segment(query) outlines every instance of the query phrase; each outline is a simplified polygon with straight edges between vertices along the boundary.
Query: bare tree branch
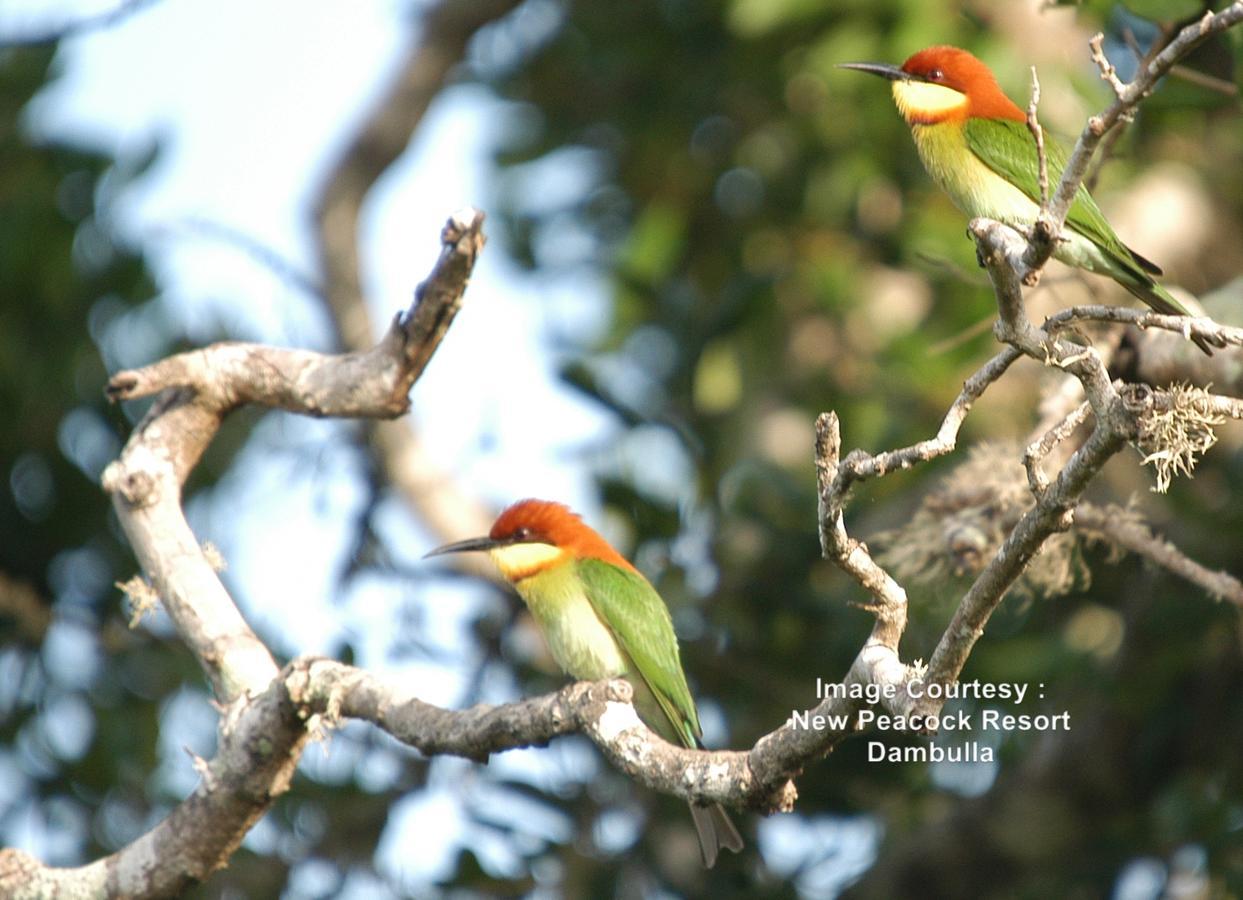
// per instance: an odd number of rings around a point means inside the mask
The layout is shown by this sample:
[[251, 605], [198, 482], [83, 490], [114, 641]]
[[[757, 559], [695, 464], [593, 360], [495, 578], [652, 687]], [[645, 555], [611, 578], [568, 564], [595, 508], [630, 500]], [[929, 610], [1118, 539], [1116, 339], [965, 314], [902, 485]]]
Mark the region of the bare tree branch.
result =
[[395, 319], [385, 339], [367, 351], [336, 355], [227, 342], [174, 356], [137, 370], [119, 372], [110, 379], [106, 392], [114, 400], [135, 399], [175, 387], [191, 392], [195, 402], [218, 416], [247, 403], [318, 416], [393, 418], [408, 411], [410, 389], [421, 374], [459, 310], [471, 272], [485, 241], [482, 231], [483, 213], [469, 208], [454, 214], [441, 233], [442, 251], [430, 275], [420, 287], [409, 310]]
[[1075, 511], [1076, 526], [1101, 532], [1110, 542], [1145, 558], [1200, 587], [1212, 597], [1243, 607], [1243, 582], [1226, 571], [1214, 571], [1191, 559], [1173, 544], [1155, 535], [1147, 525], [1124, 515], [1117, 508], [1104, 508], [1083, 502]]
[[1047, 159], [1043, 131], [1038, 119], [1038, 109], [1041, 93], [1036, 67], [1031, 66], [1031, 96], [1027, 112], [1027, 126], [1032, 135], [1036, 145], [1038, 162], [1038, 179], [1041, 205], [1047, 204], [1049, 200], [1049, 181]]
[[470, 209], [452, 218], [442, 233], [442, 254], [412, 307], [377, 346], [367, 353], [330, 356], [246, 345], [219, 345], [114, 376], [108, 387], [113, 398], [159, 395], [118, 458], [101, 478], [142, 568], [181, 635], [208, 675], [219, 702], [225, 706], [217, 755], [211, 762], [195, 761], [202, 778], [194, 793], [176, 807], [164, 821], [115, 854], [78, 869], [49, 869], [24, 853], [0, 853], [0, 893], [7, 897], [75, 896], [128, 897], [172, 897], [225, 864], [248, 830], [286, 788], [312, 729], [303, 721], [308, 714], [292, 702], [273, 658], [240, 614], [180, 510], [181, 486], [226, 414], [241, 403], [283, 407], [310, 414], [393, 415], [405, 408], [405, 393], [423, 370], [456, 313], [482, 243], [482, 214]]
[[[220, 723], [217, 755], [209, 762], [195, 759], [201, 778], [194, 792], [153, 828], [117, 852], [81, 867], [64, 869], [46, 866], [27, 854], [12, 850], [0, 850], [0, 895], [13, 900], [55, 897], [159, 898], [180, 896], [191, 884], [202, 881], [225, 864], [250, 829], [290, 783], [309, 734], [288, 698], [283, 681], [277, 679], [256, 696], [241, 695], [227, 707]], [[223, 652], [235, 654], [238, 647], [227, 647]]]
[[543, 746], [556, 737], [574, 733], [585, 733], [614, 765], [653, 790], [692, 800], [776, 810], [792, 808], [795, 792], [788, 778], [802, 765], [786, 746], [801, 733], [789, 724], [764, 738], [753, 751], [692, 751], [666, 742], [640, 722], [631, 705], [632, 687], [624, 680], [573, 683], [552, 694], [499, 706], [479, 706], [458, 712], [429, 705], [365, 671], [326, 659], [306, 659], [293, 662], [284, 674], [292, 696], [305, 715], [322, 714], [330, 725], [343, 716], [369, 721], [427, 755], [451, 754], [483, 762], [492, 754], [522, 747]]
[[1121, 100], [1125, 97], [1127, 86], [1119, 79], [1115, 67], [1110, 63], [1103, 50], [1104, 34], [1098, 33], [1089, 40], [1090, 57], [1097, 66], [1100, 72], [1100, 77], [1109, 84], [1117, 98]]
[[1202, 338], [1218, 346], [1243, 346], [1243, 328], [1221, 325], [1206, 317], [1194, 317], [1162, 314], [1146, 309], [1100, 305], [1074, 307], [1062, 310], [1046, 319], [1043, 327], [1050, 332], [1054, 332], [1075, 322], [1090, 321], [1131, 324], [1141, 329], [1155, 328], [1182, 335], [1185, 339]]
[[[1033, 238], [1025, 253], [1022, 271], [1041, 268], [1051, 255], [1070, 208], [1087, 172], [1092, 158], [1102, 138], [1132, 114], [1138, 103], [1152, 91], [1156, 84], [1179, 60], [1207, 38], [1243, 21], [1243, 0], [1238, 0], [1218, 12], [1207, 11], [1200, 20], [1183, 28], [1165, 48], [1139, 70], [1134, 81], [1123, 86], [1107, 61], [1101, 69], [1102, 75], [1114, 89], [1117, 98], [1104, 112], [1089, 119], [1074, 148], [1061, 175], [1058, 186], [1049, 203], [1043, 206], [1033, 231]], [[1099, 37], [1093, 39], [1093, 58], [1098, 59]]]

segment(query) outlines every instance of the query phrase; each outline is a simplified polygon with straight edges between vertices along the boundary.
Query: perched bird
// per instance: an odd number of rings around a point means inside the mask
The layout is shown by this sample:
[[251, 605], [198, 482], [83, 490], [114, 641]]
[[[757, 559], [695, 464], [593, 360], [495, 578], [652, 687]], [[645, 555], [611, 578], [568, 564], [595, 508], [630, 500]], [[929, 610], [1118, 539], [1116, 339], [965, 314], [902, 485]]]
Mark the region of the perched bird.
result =
[[[427, 556], [470, 551], [486, 551], [529, 608], [561, 669], [574, 678], [588, 680], [623, 677], [633, 686], [635, 711], [646, 725], [669, 742], [691, 748], [702, 747], [697, 711], [684, 675], [670, 615], [661, 597], [646, 579], [599, 535], [562, 504], [527, 498], [510, 506], [498, 517], [487, 536], [460, 541], [432, 550]], [[744, 843], [724, 809], [719, 805], [690, 805], [705, 865], [712, 868], [722, 846], [738, 853]]]
[[[839, 66], [875, 74], [891, 81], [894, 101], [910, 129], [925, 168], [956, 205], [969, 216], [990, 218], [1021, 229], [1031, 228], [1037, 218], [1040, 201], [1038, 151], [1024, 112], [1002, 92], [989, 68], [969, 52], [950, 46], [933, 46], [912, 55], [901, 67], [874, 63], [844, 63]], [[1160, 314], [1193, 315], [1153, 279], [1162, 269], [1122, 244], [1085, 187], [1080, 185], [1053, 256], [1064, 263], [1112, 278]], [[1049, 178], [1054, 185], [1065, 165], [1067, 155], [1051, 141], [1044, 140]], [[1210, 356], [1213, 349], [1203, 337], [1194, 341]]]

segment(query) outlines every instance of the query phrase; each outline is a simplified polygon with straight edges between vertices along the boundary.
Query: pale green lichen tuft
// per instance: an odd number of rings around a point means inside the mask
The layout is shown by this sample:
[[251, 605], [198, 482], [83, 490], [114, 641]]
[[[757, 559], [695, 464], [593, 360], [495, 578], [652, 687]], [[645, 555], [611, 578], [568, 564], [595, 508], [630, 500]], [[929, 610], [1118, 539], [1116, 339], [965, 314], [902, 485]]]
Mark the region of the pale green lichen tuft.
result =
[[1151, 490], [1165, 494], [1175, 476], [1185, 475], [1190, 477], [1199, 459], [1218, 440], [1213, 429], [1227, 420], [1213, 409], [1211, 395], [1204, 389], [1184, 384], [1171, 386], [1161, 394], [1150, 410], [1141, 415], [1136, 443], [1143, 456], [1142, 464], [1154, 466], [1156, 483]]

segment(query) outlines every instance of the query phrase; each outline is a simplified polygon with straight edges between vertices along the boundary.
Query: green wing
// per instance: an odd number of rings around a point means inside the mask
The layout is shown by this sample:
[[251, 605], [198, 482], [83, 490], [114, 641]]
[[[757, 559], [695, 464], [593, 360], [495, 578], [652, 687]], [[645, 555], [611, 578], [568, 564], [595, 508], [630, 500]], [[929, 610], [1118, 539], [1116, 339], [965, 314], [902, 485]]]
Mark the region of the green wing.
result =
[[648, 581], [636, 573], [595, 559], [579, 559], [576, 564], [587, 598], [597, 613], [612, 631], [645, 685], [651, 692], [681, 741], [689, 747], [695, 747], [701, 732], [696, 710], [681, 666], [676, 636], [666, 604]]
[[[1010, 120], [970, 118], [965, 124], [964, 132], [968, 148], [990, 168], [1013, 184], [1036, 203], [1040, 203], [1037, 149], [1033, 138], [1025, 123]], [[1067, 224], [1114, 257], [1127, 269], [1136, 269], [1145, 282], [1149, 280], [1142, 275], [1143, 264], [1119, 239], [1085, 187], [1081, 183], [1067, 217]], [[1046, 135], [1045, 146], [1050, 192], [1055, 190], [1067, 159], [1065, 151]]]

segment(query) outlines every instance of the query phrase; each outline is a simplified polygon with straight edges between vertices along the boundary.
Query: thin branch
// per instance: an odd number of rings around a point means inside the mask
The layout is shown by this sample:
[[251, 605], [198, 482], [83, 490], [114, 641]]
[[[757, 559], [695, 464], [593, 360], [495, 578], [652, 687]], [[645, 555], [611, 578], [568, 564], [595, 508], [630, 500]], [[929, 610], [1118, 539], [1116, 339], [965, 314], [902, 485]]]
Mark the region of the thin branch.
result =
[[1026, 470], [1030, 489], [1037, 498], [1048, 488], [1049, 482], [1040, 465], [1053, 449], [1072, 434], [1088, 418], [1091, 408], [1087, 402], [1083, 402], [1038, 439], [1027, 446], [1023, 456], [1023, 463]]
[[1219, 324], [1207, 317], [1196, 317], [1160, 314], [1148, 309], [1101, 305], [1088, 305], [1064, 309], [1046, 319], [1043, 328], [1051, 334], [1077, 321], [1094, 321], [1131, 324], [1141, 329], [1156, 328], [1182, 335], [1186, 340], [1203, 339], [1217, 346], [1243, 346], [1243, 328]]
[[[363, 295], [358, 248], [359, 227], [363, 206], [373, 186], [406, 151], [428, 108], [449, 82], [475, 33], [520, 6], [520, 0], [482, 0], [466, 3], [443, 0], [424, 13], [420, 37], [374, 107], [368, 112], [329, 170], [315, 203], [315, 239], [326, 305], [336, 328], [342, 350], [360, 352], [371, 346], [374, 330]], [[365, 432], [368, 446], [384, 479], [431, 530], [445, 538], [486, 531], [495, 514], [475, 497], [459, 488], [447, 473], [437, 471], [409, 421], [395, 422], [369, 422]], [[464, 554], [452, 564], [483, 578], [496, 577], [484, 558]]]
[[1041, 205], [1047, 204], [1049, 199], [1049, 183], [1047, 158], [1044, 141], [1043, 130], [1038, 120], [1038, 106], [1041, 94], [1040, 84], [1035, 66], [1031, 66], [1031, 96], [1027, 111], [1027, 126], [1036, 144], [1038, 163], [1038, 179]]
[[1117, 98], [1122, 99], [1126, 96], [1126, 86], [1117, 75], [1116, 69], [1108, 59], [1103, 50], [1103, 43], [1104, 37], [1103, 33], [1098, 33], [1089, 40], [1090, 57], [1098, 69], [1102, 80], [1109, 84]]
[[[1199, 20], [1183, 28], [1173, 40], [1145, 66], [1140, 68], [1134, 81], [1125, 85], [1117, 82], [1116, 73], [1108, 79], [1116, 92], [1116, 99], [1104, 112], [1089, 119], [1070, 156], [1051, 200], [1041, 211], [1034, 230], [1042, 239], [1032, 241], [1027, 250], [1022, 271], [1041, 268], [1051, 255], [1070, 208], [1087, 172], [1091, 159], [1104, 135], [1131, 116], [1138, 103], [1153, 90], [1156, 84], [1180, 59], [1201, 42], [1243, 20], [1243, 0], [1238, 0], [1216, 13], [1209, 11]], [[1108, 70], [1112, 68], [1105, 59]]]
[[962, 389], [948, 410], [935, 436], [907, 447], [872, 455], [860, 450], [854, 450], [836, 468], [831, 487], [826, 496], [827, 512], [831, 518], [840, 514], [841, 508], [854, 484], [871, 478], [883, 476], [891, 471], [908, 469], [918, 463], [928, 461], [952, 452], [956, 448], [958, 432], [974, 403], [992, 383], [999, 379], [1022, 354], [1014, 347], [1005, 347], [965, 381]]
[[1075, 510], [1075, 526], [1100, 532], [1111, 542], [1149, 560], [1205, 590], [1211, 597], [1243, 607], [1243, 581], [1224, 571], [1210, 569], [1192, 559], [1171, 543], [1155, 535], [1147, 525], [1120, 514], [1121, 510], [1084, 503]]
[[442, 251], [428, 279], [420, 287], [411, 308], [396, 318], [386, 338], [365, 352], [334, 355], [240, 343], [222, 343], [167, 358], [144, 368], [119, 372], [110, 379], [106, 391], [112, 400], [136, 399], [170, 389], [184, 389], [203, 407], [218, 417], [241, 405], [253, 404], [316, 416], [392, 418], [403, 414], [409, 408], [409, 392], [440, 343], [461, 305], [474, 264], [484, 245], [482, 212], [467, 208], [450, 217], [441, 234]]

